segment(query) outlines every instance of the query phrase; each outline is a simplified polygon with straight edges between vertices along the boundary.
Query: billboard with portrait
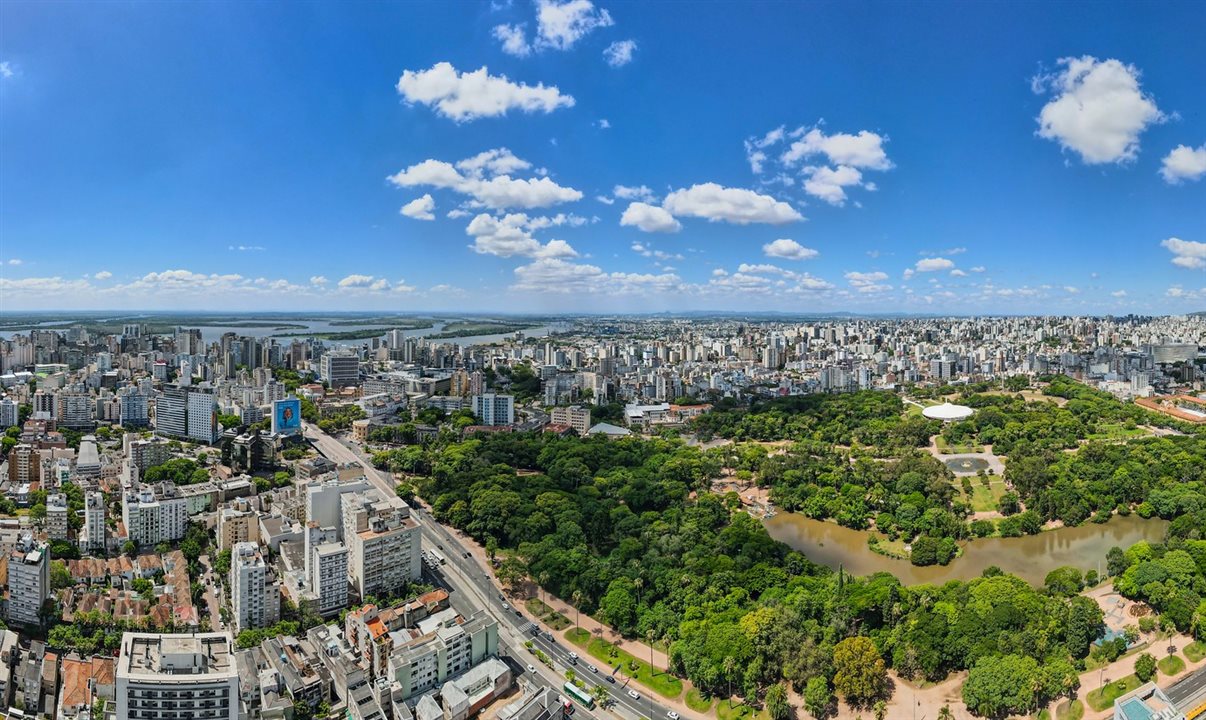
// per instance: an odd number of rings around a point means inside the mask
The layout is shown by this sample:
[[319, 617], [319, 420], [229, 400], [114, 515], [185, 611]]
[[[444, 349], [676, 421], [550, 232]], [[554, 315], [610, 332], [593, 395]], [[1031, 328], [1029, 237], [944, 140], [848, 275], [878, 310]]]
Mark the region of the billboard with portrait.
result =
[[296, 398], [289, 398], [273, 402], [272, 425], [272, 432], [276, 434], [290, 435], [300, 432], [301, 426], [301, 409], [300, 400]]

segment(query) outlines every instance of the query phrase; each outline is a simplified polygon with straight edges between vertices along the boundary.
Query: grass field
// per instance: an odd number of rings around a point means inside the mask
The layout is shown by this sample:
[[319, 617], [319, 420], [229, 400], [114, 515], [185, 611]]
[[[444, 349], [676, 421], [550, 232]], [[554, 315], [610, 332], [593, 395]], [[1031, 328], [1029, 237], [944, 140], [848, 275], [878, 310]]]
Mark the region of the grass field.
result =
[[1148, 436], [1149, 432], [1139, 428], [1128, 429], [1124, 425], [1115, 423], [1104, 423], [1098, 427], [1098, 432], [1088, 435], [1088, 439], [1093, 440], [1125, 440]]
[[698, 689], [693, 687], [685, 694], [685, 702], [689, 708], [702, 714], [708, 712], [712, 706], [714, 701], [712, 697], [705, 697]]
[[1157, 664], [1159, 671], [1163, 674], [1169, 676], [1174, 676], [1184, 671], [1186, 666], [1184, 661], [1179, 655], [1171, 655], [1160, 659]]
[[973, 511], [997, 511], [999, 498], [1006, 493], [1004, 481], [990, 481], [988, 487], [983, 486], [978, 478], [972, 478], [973, 488], [971, 498], [971, 504]]
[[940, 435], [935, 438], [935, 444], [939, 452], [943, 454], [959, 454], [980, 453], [984, 451], [984, 447], [980, 445], [960, 444], [951, 444], [943, 437]]
[[1186, 646], [1183, 652], [1190, 662], [1195, 663], [1200, 661], [1206, 657], [1206, 643], [1195, 641]]
[[1104, 688], [1095, 689], [1089, 692], [1086, 699], [1092, 709], [1099, 712], [1112, 708], [1115, 699], [1139, 687], [1141, 683], [1136, 675], [1132, 674], [1106, 684]]
[[[577, 646], [586, 650], [591, 656], [610, 667], [621, 666], [621, 673], [634, 677], [637, 682], [667, 698], [676, 699], [682, 695], [683, 689], [681, 680], [664, 670], [652, 668], [648, 662], [636, 658], [629, 653], [602, 639], [593, 637], [585, 629], [578, 628], [567, 631], [564, 635], [567, 640]], [[635, 673], [631, 670], [634, 662], [636, 667]]]
[[757, 712], [751, 707], [742, 703], [734, 702], [730, 708], [730, 702], [721, 698], [716, 707], [716, 711], [717, 715], [720, 720], [767, 720], [768, 716], [765, 711]]
[[1071, 699], [1073, 700], [1061, 702], [1056, 709], [1056, 716], [1057, 720], [1082, 720], [1084, 713], [1084, 704], [1078, 699]]
[[525, 607], [528, 612], [529, 613], [539, 618], [542, 618], [551, 611], [550, 607], [542, 601], [536, 598], [530, 598], [525, 601]]

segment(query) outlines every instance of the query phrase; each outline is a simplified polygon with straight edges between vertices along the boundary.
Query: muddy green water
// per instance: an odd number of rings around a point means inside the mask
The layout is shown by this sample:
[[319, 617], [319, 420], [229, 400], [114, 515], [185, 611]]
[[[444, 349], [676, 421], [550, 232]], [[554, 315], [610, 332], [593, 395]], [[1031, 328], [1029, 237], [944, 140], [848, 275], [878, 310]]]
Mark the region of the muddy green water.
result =
[[1116, 517], [1106, 524], [1087, 523], [1081, 526], [1051, 530], [1033, 536], [977, 539], [964, 543], [962, 555], [946, 566], [916, 567], [907, 561], [888, 557], [872, 552], [867, 545], [868, 532], [849, 529], [833, 523], [815, 520], [796, 513], [780, 513], [763, 523], [772, 537], [803, 553], [813, 561], [834, 568], [840, 565], [849, 573], [860, 576], [882, 571], [890, 572], [907, 585], [929, 583], [940, 584], [953, 579], [965, 580], [977, 577], [989, 566], [995, 565], [1034, 584], [1041, 584], [1052, 569], [1069, 565], [1085, 570], [1099, 569], [1104, 572], [1106, 554], [1111, 546], [1126, 547], [1141, 540], [1162, 541], [1168, 521], [1141, 518], [1136, 515]]

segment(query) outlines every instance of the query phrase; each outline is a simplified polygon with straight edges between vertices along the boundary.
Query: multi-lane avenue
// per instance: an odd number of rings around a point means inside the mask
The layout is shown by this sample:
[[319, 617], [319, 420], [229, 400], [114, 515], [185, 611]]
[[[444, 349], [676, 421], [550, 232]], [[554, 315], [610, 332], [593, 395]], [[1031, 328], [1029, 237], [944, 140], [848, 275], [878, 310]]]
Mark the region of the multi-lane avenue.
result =
[[[575, 660], [574, 649], [566, 647], [565, 641], [543, 631], [531, 632], [532, 621], [514, 609], [504, 609], [507, 602], [500, 588], [493, 583], [489, 574], [455, 535], [418, 506], [413, 510], [419, 520], [422, 540], [426, 548], [439, 548], [446, 561], [434, 573], [453, 593], [455, 603], [465, 603], [472, 608], [484, 608], [498, 621], [500, 644], [523, 668], [532, 666], [543, 683], [560, 692], [566, 670], [572, 668], [590, 692], [596, 684], [605, 687], [610, 695], [609, 710], [627, 718], [650, 718], [654, 720], [668, 720], [679, 716], [655, 701], [650, 690], [617, 673], [609, 683], [610, 668], [604, 666], [591, 673], [590, 668], [595, 661], [586, 657]], [[327, 433], [307, 422], [303, 427], [304, 435], [322, 455], [336, 463], [358, 462], [363, 466], [368, 480], [385, 496], [393, 496], [396, 484], [391, 476], [375, 469], [357, 446]], [[547, 667], [524, 647], [527, 640], [552, 659], [553, 668]], [[630, 690], [640, 697], [630, 697]]]

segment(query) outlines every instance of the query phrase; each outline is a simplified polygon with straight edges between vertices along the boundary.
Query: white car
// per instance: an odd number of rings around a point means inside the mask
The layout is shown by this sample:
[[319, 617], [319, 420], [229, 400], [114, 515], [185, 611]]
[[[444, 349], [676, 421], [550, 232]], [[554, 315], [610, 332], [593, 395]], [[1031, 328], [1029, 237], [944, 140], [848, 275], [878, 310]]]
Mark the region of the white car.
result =
[[536, 672], [535, 668], [532, 664], [528, 664], [527, 667], [528, 672], [534, 673]]
[[569, 655], [570, 658], [575, 661], [579, 659], [577, 654], [575, 653], [577, 652], [570, 652]]
[[588, 664], [587, 669], [592, 673], [596, 673], [598, 672], [598, 668], [592, 664]]
[[672, 710], [666, 712], [666, 716], [671, 720], [679, 720], [680, 717], [678, 713]]
[[635, 700], [640, 700], [640, 694], [633, 690], [629, 689], [626, 694], [631, 698]]

